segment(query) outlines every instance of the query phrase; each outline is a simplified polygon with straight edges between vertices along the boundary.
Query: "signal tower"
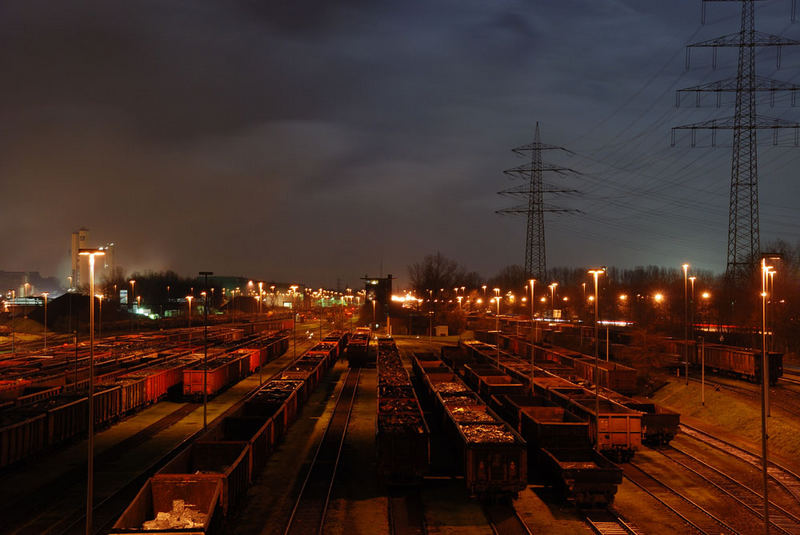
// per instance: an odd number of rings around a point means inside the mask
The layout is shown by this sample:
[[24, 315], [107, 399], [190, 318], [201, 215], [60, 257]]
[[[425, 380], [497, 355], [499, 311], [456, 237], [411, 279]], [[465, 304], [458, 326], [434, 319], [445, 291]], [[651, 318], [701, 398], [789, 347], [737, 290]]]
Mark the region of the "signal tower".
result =
[[528, 203], [497, 211], [498, 214], [524, 214], [527, 218], [527, 224], [525, 258], [525, 269], [527, 277], [532, 277], [544, 282], [547, 273], [546, 262], [544, 212], [559, 213], [577, 212], [577, 210], [567, 209], [546, 205], [544, 199], [544, 193], [577, 193], [577, 190], [560, 189], [543, 182], [543, 173], [552, 172], [563, 175], [577, 171], [543, 162], [542, 150], [558, 150], [572, 153], [565, 148], [542, 143], [540, 137], [540, 129], [537, 121], [533, 143], [512, 149], [514, 153], [523, 156], [530, 152], [530, 162], [503, 172], [510, 177], [525, 181], [518, 186], [498, 192], [501, 195], [517, 198], [526, 199]]
[[[713, 52], [712, 66], [716, 69], [717, 49], [723, 47], [738, 47], [738, 68], [736, 77], [677, 90], [676, 105], [680, 105], [682, 94], [695, 92], [697, 106], [700, 106], [702, 93], [716, 93], [716, 107], [720, 107], [722, 92], [736, 92], [734, 116], [674, 127], [671, 132], [674, 147], [676, 130], [691, 130], [691, 146], [695, 146], [697, 130], [711, 130], [712, 147], [716, 145], [716, 130], [733, 130], [726, 278], [731, 283], [742, 282], [749, 277], [759, 258], [760, 244], [758, 194], [757, 130], [773, 130], [773, 144], [778, 144], [778, 129], [794, 129], [794, 145], [798, 145], [800, 124], [756, 114], [756, 92], [769, 92], [773, 106], [775, 91], [791, 91], [793, 106], [799, 85], [758, 76], [756, 70], [755, 47], [776, 47], [778, 68], [780, 68], [781, 47], [800, 45], [800, 41], [755, 31], [755, 2], [761, 0], [702, 0], [702, 22], [705, 23], [705, 3], [739, 1], [742, 5], [740, 31], [712, 39], [687, 45], [686, 66], [688, 70], [692, 48], [711, 48]], [[795, 1], [792, 0], [791, 20], [795, 20]]]

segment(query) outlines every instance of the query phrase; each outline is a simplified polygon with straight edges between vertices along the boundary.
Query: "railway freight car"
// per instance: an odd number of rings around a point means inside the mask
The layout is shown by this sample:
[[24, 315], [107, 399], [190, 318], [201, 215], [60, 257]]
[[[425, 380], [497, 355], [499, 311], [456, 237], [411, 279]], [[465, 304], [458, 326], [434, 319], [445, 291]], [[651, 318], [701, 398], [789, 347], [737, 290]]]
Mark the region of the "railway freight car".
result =
[[680, 414], [651, 402], [634, 399], [615, 392], [603, 389], [602, 392], [603, 396], [630, 409], [641, 412], [642, 442], [648, 445], [657, 447], [667, 445], [677, 434], [680, 423]]
[[393, 485], [419, 484], [428, 470], [430, 454], [429, 447], [429, 431], [408, 373], [404, 367], [394, 340], [388, 337], [378, 338], [377, 373], [378, 377], [377, 392], [377, 421], [376, 442], [378, 475], [386, 484]]
[[348, 332], [336, 330], [338, 331], [332, 331], [325, 336], [322, 341], [326, 343], [336, 344], [336, 353], [335, 358], [338, 358], [343, 353], [346, 346], [349, 338]]
[[438, 407], [443, 416], [446, 431], [452, 439], [461, 461], [465, 484], [470, 494], [491, 497], [514, 495], [525, 488], [527, 481], [527, 446], [522, 437], [483, 402], [448, 368], [443, 366], [448, 372], [433, 372], [418, 364], [414, 367], [419, 371], [427, 393]]
[[[686, 344], [683, 340], [666, 339], [667, 353], [683, 356], [687, 352], [689, 365], [698, 370], [704, 364], [707, 371], [714, 373], [743, 379], [747, 381], [757, 383], [762, 380], [762, 369], [763, 355], [759, 349], [751, 349], [718, 344], [698, 344], [693, 341], [688, 341], [688, 352], [685, 348]], [[776, 352], [767, 352], [769, 383], [774, 386], [783, 374], [783, 354]]]
[[196, 364], [183, 368], [183, 392], [185, 397], [194, 399], [203, 397], [205, 384], [205, 393], [210, 396], [215, 395], [231, 385], [250, 375], [250, 354], [229, 353], [209, 360], [206, 366], [201, 359]]
[[188, 475], [192, 474], [199, 479], [219, 480], [221, 484], [220, 498], [223, 514], [227, 515], [229, 511], [245, 495], [250, 479], [250, 459], [248, 442], [230, 441], [196, 441], [176, 456], [159, 471], [156, 475]]
[[[534, 382], [534, 391], [589, 422], [590, 436], [596, 442], [595, 446], [601, 452], [622, 462], [630, 460], [642, 444], [642, 413], [614, 402], [606, 398], [601, 398], [596, 401], [595, 393], [589, 390], [578, 388], [571, 384], [565, 387], [551, 386], [544, 386], [544, 380], [536, 378]], [[596, 402], [599, 406], [599, 413], [595, 408]]]
[[157, 475], [149, 479], [112, 527], [110, 535], [156, 533], [190, 535], [213, 535], [222, 532], [223, 522], [220, 497], [222, 484], [218, 478], [209, 479], [194, 475]]
[[588, 423], [566, 410], [538, 397], [505, 395], [494, 398], [500, 410], [517, 424], [520, 433], [528, 444], [529, 460], [529, 477], [541, 479], [556, 490], [562, 499], [581, 507], [605, 506], [612, 503], [618, 486], [622, 479], [622, 470], [593, 449], [590, 442]]
[[269, 455], [273, 450], [276, 443], [276, 437], [274, 431], [273, 419], [268, 417], [234, 415], [225, 417], [220, 423], [212, 426], [200, 439], [210, 441], [224, 441], [247, 442], [249, 446], [248, 454], [249, 478], [251, 483], [262, 470]]
[[370, 356], [370, 347], [371, 331], [367, 328], [356, 328], [354, 333], [348, 342], [345, 350], [348, 360], [349, 368], [362, 367], [371, 361]]

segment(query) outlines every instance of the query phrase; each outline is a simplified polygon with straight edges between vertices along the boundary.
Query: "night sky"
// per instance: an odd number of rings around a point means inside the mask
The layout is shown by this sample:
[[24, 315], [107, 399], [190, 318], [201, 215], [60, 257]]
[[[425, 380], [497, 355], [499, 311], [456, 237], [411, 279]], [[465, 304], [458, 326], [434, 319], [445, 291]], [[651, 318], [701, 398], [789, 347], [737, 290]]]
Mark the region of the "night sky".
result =
[[[717, 148], [692, 148], [686, 135], [670, 148], [670, 127], [734, 114], [731, 97], [717, 110], [711, 96], [699, 110], [692, 95], [676, 110], [674, 89], [735, 75], [736, 50], [720, 51], [718, 70], [712, 71], [710, 50], [695, 50], [690, 71], [684, 71], [684, 44], [738, 31], [739, 3], [709, 3], [707, 25], [700, 26], [700, 0], [644, 2], [640, 0], [556, 1], [211, 1], [63, 2], [25, 0], [0, 3], [0, 174], [2, 270], [35, 270], [64, 278], [67, 274], [70, 233], [82, 225], [91, 229], [93, 241], [118, 243], [119, 262], [127, 271], [172, 269], [187, 275], [202, 270], [318, 285], [353, 284], [365, 273], [390, 272], [405, 278], [407, 265], [436, 250], [487, 276], [524, 259], [524, 219], [494, 213], [517, 202], [495, 193], [516, 184], [501, 172], [524, 162], [509, 149], [530, 142], [537, 119], [545, 142], [565, 146], [577, 154], [546, 154], [547, 159], [582, 172], [582, 176], [546, 177], [546, 182], [582, 192], [577, 195], [550, 196], [545, 203], [583, 213], [546, 216], [549, 266], [680, 264], [685, 261], [705, 270], [724, 271], [730, 174], [730, 135], [719, 135]], [[762, 244], [779, 237], [795, 243], [798, 235], [798, 183], [795, 170], [800, 154], [788, 133], [783, 146], [771, 147], [771, 133], [761, 133], [760, 182]], [[758, 29], [800, 39], [800, 23], [789, 24], [789, 0], [758, 3]], [[759, 74], [800, 83], [800, 50], [785, 49], [781, 71], [775, 71], [775, 50], [759, 52]], [[800, 118], [800, 108], [789, 108], [789, 96], [777, 96], [775, 110], [762, 95], [760, 112], [793, 120]]]

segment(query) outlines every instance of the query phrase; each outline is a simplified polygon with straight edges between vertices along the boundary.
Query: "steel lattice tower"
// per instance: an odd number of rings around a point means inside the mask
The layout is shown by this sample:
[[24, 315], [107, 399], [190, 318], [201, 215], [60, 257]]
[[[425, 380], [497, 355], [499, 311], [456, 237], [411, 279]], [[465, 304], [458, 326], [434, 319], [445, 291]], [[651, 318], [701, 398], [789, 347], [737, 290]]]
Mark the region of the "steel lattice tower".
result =
[[557, 189], [543, 182], [544, 172], [553, 172], [561, 174], [568, 172], [576, 173], [571, 169], [542, 162], [542, 150], [559, 150], [570, 152], [563, 148], [541, 143], [539, 125], [537, 121], [533, 143], [512, 149], [514, 153], [523, 156], [530, 152], [530, 163], [504, 171], [505, 175], [524, 180], [522, 185], [498, 193], [502, 195], [526, 198], [527, 204], [497, 211], [501, 214], [525, 214], [527, 218], [526, 234], [525, 265], [526, 276], [545, 281], [547, 271], [546, 258], [544, 212], [576, 212], [572, 210], [544, 205], [544, 193], [575, 193], [577, 190]]
[[[678, 90], [676, 102], [679, 106], [682, 93], [695, 92], [699, 107], [702, 93], [711, 92], [716, 93], [718, 107], [722, 92], [736, 92], [734, 117], [674, 127], [672, 133], [672, 142], [674, 146], [676, 130], [690, 130], [694, 147], [697, 129], [712, 130], [712, 147], [716, 141], [716, 130], [724, 129], [733, 131], [726, 276], [731, 281], [739, 281], [749, 276], [760, 254], [760, 243], [758, 185], [757, 130], [762, 129], [773, 129], [774, 144], [777, 144], [778, 129], [795, 128], [795, 145], [798, 144], [797, 130], [800, 124], [758, 115], [756, 107], [756, 92], [769, 92], [773, 105], [775, 91], [792, 91], [792, 105], [800, 86], [757, 76], [755, 53], [756, 47], [772, 46], [777, 48], [777, 65], [780, 66], [780, 51], [782, 46], [798, 45], [800, 42], [755, 31], [755, 2], [760, 0], [702, 0], [704, 20], [705, 2], [724, 2], [737, 1], [742, 3], [740, 32], [688, 45], [686, 62], [688, 70], [691, 49], [695, 47], [711, 47], [714, 53], [713, 64], [716, 68], [716, 54], [719, 47], [738, 47], [738, 68], [736, 77]], [[794, 18], [794, 3], [791, 17]]]

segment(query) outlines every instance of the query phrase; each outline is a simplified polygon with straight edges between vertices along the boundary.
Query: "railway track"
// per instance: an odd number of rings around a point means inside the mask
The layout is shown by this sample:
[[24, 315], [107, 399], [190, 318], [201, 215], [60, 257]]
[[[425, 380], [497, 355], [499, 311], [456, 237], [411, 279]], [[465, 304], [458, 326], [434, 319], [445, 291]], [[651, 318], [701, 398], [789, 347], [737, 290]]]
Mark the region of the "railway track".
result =
[[626, 478], [680, 518], [692, 529], [698, 533], [706, 535], [727, 534], [734, 535], [738, 532], [722, 520], [697, 503], [666, 483], [646, 471], [633, 462], [622, 465], [624, 474]]
[[[672, 446], [664, 450], [657, 450], [660, 454], [671, 461], [696, 475], [737, 502], [754, 515], [758, 520], [763, 520], [763, 495], [731, 476], [709, 465], [695, 456], [675, 446]], [[777, 532], [787, 534], [800, 534], [800, 518], [794, 514], [770, 501], [770, 524]]]
[[483, 509], [492, 529], [493, 533], [497, 535], [532, 535], [532, 532], [513, 506], [510, 504], [497, 503], [493, 504], [484, 504]]
[[391, 535], [427, 535], [427, 529], [424, 514], [424, 508], [418, 490], [413, 490], [406, 493], [390, 492], [388, 499], [388, 508], [389, 526]]
[[595, 534], [602, 535], [642, 535], [633, 526], [625, 521], [611, 510], [597, 510], [583, 513], [585, 520]]
[[308, 535], [322, 532], [326, 514], [346, 433], [356, 394], [361, 368], [351, 368], [348, 372], [343, 386], [339, 392], [334, 410], [327, 428], [315, 454], [284, 532], [285, 535]]
[[786, 373], [779, 379], [790, 384], [795, 385], [800, 385], [800, 375], [793, 375], [789, 376], [788, 377]]
[[[781, 388], [782, 385], [780, 381], [776, 386], [770, 386], [770, 406], [780, 408], [793, 415], [800, 417], [800, 398], [797, 397], [797, 392], [791, 389]], [[743, 396], [755, 401], [759, 401], [761, 396], [759, 385], [738, 385], [705, 379], [706, 386], [718, 390], [723, 390]], [[784, 376], [779, 379], [784, 382], [783, 385], [787, 383], [800, 386], [800, 380], [789, 379]], [[702, 382], [699, 378], [690, 376], [690, 380], [697, 383]]]
[[[761, 470], [762, 463], [760, 455], [755, 454], [731, 443], [713, 436], [701, 430], [685, 424], [680, 424], [680, 429], [683, 434], [742, 460]], [[767, 471], [769, 476], [776, 484], [787, 492], [800, 507], [800, 476], [788, 469], [772, 461], [769, 461]]]
[[[757, 389], [758, 385], [753, 386], [751, 383], [750, 388], [744, 385], [736, 385], [720, 382], [706, 378], [705, 381], [706, 386], [718, 390], [725, 390], [746, 396], [747, 397], [757, 399], [760, 397], [760, 391]], [[691, 382], [700, 383], [703, 381], [700, 377], [696, 377], [690, 374], [689, 378]]]

